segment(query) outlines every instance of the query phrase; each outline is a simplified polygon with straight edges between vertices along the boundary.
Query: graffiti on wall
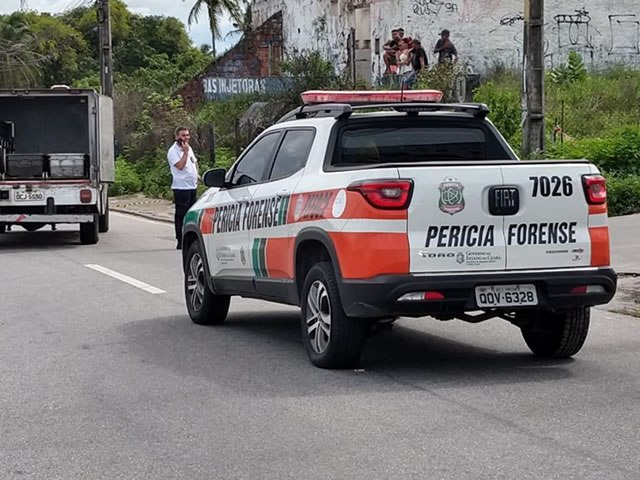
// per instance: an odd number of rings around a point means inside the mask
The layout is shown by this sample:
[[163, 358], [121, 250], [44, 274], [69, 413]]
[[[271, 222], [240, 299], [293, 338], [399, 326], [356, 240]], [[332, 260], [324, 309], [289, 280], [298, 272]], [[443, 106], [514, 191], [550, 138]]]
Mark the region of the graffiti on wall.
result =
[[609, 15], [610, 35], [610, 42], [609, 55], [640, 55], [640, 18], [635, 14], [621, 14], [617, 15]]
[[600, 34], [591, 24], [592, 19], [589, 12], [583, 8], [571, 14], [560, 14], [553, 16], [557, 26], [558, 49], [570, 48], [572, 49], [593, 50], [593, 36], [594, 32]]
[[477, 22], [493, 15], [496, 10], [500, 7], [500, 0], [463, 0], [461, 10], [460, 8], [459, 15], [460, 21], [467, 23]]
[[446, 2], [439, 0], [413, 0], [413, 11], [416, 15], [423, 16], [430, 16], [437, 17], [442, 13], [458, 13], [458, 4], [452, 1]]

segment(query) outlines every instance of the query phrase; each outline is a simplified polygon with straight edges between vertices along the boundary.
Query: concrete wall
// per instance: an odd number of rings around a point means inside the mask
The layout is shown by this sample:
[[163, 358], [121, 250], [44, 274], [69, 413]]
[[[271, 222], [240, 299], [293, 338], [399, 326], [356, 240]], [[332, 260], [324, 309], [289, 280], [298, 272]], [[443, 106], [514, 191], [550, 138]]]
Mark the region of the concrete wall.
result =
[[[481, 73], [497, 63], [518, 68], [522, 61], [523, 17], [524, 0], [286, 0], [255, 0], [253, 8], [255, 24], [277, 11], [283, 11], [283, 39], [285, 50], [319, 49], [339, 69], [347, 68], [349, 60], [348, 40], [351, 30], [362, 26], [361, 14], [357, 20], [354, 8], [364, 7], [370, 18], [370, 35], [369, 39], [357, 38], [357, 48], [363, 48], [363, 40], [370, 40], [370, 53], [371, 63], [364, 68], [360, 66], [359, 71], [370, 69], [373, 80], [384, 71], [380, 56], [375, 53], [376, 38], [381, 47], [389, 37], [392, 27], [403, 26], [407, 35], [419, 38], [431, 51], [441, 29], [448, 28], [464, 63], [470, 71]], [[545, 16], [545, 54], [549, 67], [563, 62], [571, 50], [581, 52], [588, 67], [603, 67], [609, 64], [622, 62], [640, 67], [640, 0], [591, 0], [573, 1], [547, 0]], [[430, 54], [430, 61], [435, 61], [435, 56]]]

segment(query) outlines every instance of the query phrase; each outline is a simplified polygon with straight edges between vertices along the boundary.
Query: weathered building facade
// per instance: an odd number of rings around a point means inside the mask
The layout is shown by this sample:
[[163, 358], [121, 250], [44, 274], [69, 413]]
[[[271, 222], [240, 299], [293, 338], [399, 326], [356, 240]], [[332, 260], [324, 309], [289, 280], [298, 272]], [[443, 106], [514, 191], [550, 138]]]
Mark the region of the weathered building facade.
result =
[[239, 43], [214, 62], [204, 71], [181, 88], [178, 92], [182, 96], [188, 109], [192, 109], [206, 101], [213, 101], [223, 99], [234, 95], [270, 92], [288, 87], [287, 79], [281, 77], [279, 69], [282, 58], [283, 33], [283, 18], [282, 13], [276, 12], [262, 22], [251, 32], [243, 36]]
[[[312, 50], [318, 50], [340, 70], [347, 69], [361, 79], [375, 81], [384, 73], [382, 45], [390, 38], [391, 28], [402, 26], [405, 30], [405, 34], [420, 39], [428, 51], [432, 51], [440, 31], [445, 28], [449, 29], [462, 61], [469, 71], [482, 73], [496, 64], [517, 68], [522, 65], [524, 0], [258, 0], [254, 0], [252, 7], [254, 23], [257, 27], [278, 12], [282, 12], [282, 39], [285, 52]], [[617, 63], [640, 66], [640, 0], [592, 0], [574, 1], [546, 0], [545, 5], [545, 57], [549, 67], [564, 62], [570, 51], [577, 51], [582, 55], [588, 68], [598, 68]], [[430, 53], [430, 62], [435, 62], [435, 56]]]

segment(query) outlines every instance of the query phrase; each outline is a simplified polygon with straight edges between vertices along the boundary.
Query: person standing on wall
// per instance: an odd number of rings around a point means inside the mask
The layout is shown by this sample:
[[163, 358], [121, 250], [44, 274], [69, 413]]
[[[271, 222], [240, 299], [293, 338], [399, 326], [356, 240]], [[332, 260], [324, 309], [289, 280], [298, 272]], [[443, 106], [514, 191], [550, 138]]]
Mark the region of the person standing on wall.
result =
[[449, 30], [445, 29], [441, 31], [441, 37], [436, 43], [434, 50], [434, 54], [438, 54], [438, 63], [442, 64], [448, 61], [456, 63], [458, 59], [458, 53], [456, 47], [450, 39], [450, 34]]
[[175, 132], [175, 141], [168, 151], [167, 156], [169, 163], [173, 180], [171, 187], [174, 193], [175, 213], [175, 231], [177, 242], [177, 250], [182, 249], [182, 229], [184, 218], [187, 212], [196, 201], [197, 197], [198, 171], [197, 160], [194, 153], [189, 144], [190, 136], [189, 128], [183, 127], [178, 127]]

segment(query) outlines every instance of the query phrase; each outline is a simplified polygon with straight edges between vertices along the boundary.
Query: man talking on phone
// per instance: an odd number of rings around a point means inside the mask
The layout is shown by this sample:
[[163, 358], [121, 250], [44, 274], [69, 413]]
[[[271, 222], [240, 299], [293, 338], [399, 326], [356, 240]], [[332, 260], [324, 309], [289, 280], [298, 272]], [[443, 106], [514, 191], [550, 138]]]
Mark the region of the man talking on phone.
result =
[[180, 127], [175, 130], [175, 141], [168, 151], [167, 156], [169, 163], [173, 180], [171, 188], [174, 194], [175, 212], [174, 223], [178, 250], [182, 250], [182, 229], [184, 218], [187, 212], [197, 200], [197, 193], [198, 173], [197, 160], [194, 153], [189, 144], [190, 136], [189, 128], [184, 127]]

